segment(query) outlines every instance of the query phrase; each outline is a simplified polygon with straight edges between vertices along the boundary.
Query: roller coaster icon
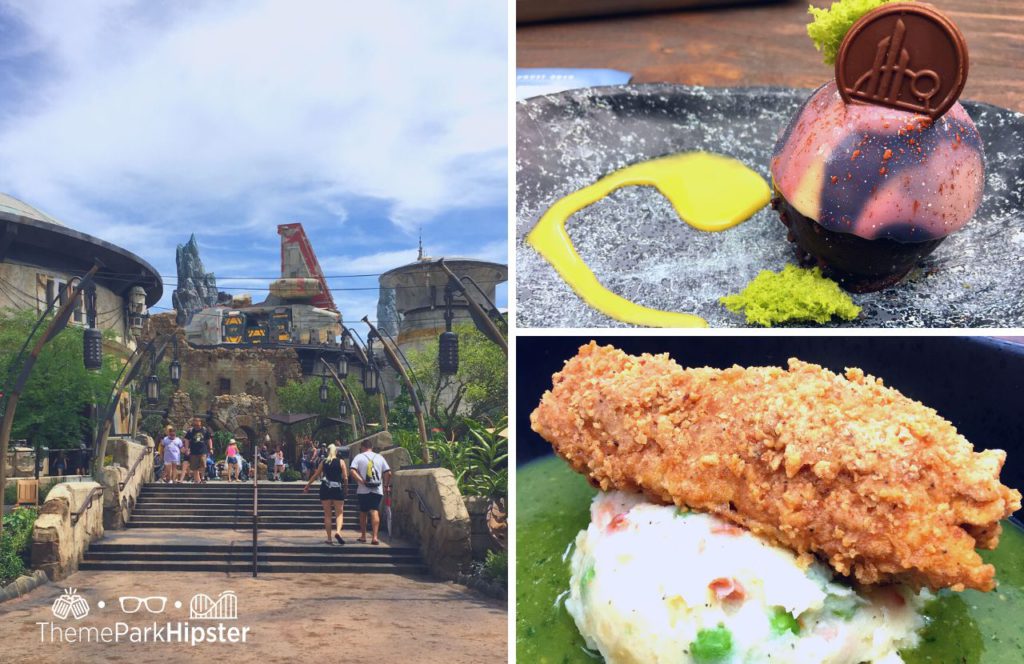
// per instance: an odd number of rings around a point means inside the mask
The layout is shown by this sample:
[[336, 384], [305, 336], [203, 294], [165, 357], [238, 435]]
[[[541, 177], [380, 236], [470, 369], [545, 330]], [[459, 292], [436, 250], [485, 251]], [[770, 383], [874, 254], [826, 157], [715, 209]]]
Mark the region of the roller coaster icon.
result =
[[203, 593], [195, 594], [189, 603], [190, 619], [203, 620], [237, 620], [237, 597], [234, 591], [228, 590], [220, 593], [216, 600]]

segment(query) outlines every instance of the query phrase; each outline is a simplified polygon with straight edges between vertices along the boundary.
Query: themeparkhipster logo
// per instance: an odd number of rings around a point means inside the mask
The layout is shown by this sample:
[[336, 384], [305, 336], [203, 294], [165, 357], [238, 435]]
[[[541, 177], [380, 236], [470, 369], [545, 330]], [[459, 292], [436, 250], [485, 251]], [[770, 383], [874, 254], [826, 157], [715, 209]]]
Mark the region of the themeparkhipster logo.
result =
[[74, 588], [67, 588], [51, 605], [52, 620], [38, 622], [40, 643], [187, 643], [193, 646], [203, 643], [238, 644], [247, 642], [251, 632], [250, 626], [238, 626], [238, 598], [233, 590], [224, 590], [215, 599], [204, 593], [194, 594], [188, 604], [188, 620], [165, 620], [155, 619], [145, 624], [131, 624], [119, 619], [107, 625], [84, 625], [77, 622], [91, 615], [95, 618], [102, 615], [109, 606], [112, 617], [117, 610], [122, 615], [142, 617], [163, 615], [170, 607], [182, 611], [183, 601], [175, 600], [169, 604], [166, 596], [119, 596], [115, 604], [100, 600], [93, 606]]

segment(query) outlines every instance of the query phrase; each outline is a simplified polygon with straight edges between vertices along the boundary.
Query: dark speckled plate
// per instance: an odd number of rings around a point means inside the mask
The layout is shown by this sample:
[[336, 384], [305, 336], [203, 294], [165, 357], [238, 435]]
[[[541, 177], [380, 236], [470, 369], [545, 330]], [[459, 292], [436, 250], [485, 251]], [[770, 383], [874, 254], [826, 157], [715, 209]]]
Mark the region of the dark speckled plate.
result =
[[[667, 85], [636, 85], [571, 91], [527, 100], [517, 105], [517, 323], [524, 327], [627, 327], [587, 306], [523, 239], [552, 202], [624, 166], [671, 153], [702, 149], [738, 158], [768, 179], [768, 162], [777, 135], [811, 90], [780, 88], [701, 88]], [[743, 326], [746, 320], [718, 305], [718, 297], [739, 291], [763, 269], [778, 270], [796, 259], [775, 212], [766, 207], [749, 221], [722, 233], [699, 232], [680, 221], [666, 199], [650, 187], [630, 187], [619, 191], [573, 216], [567, 230], [581, 255], [602, 282], [613, 291], [645, 306], [697, 314], [714, 326]], [[881, 292], [852, 296], [863, 309], [860, 319], [842, 325], [869, 327], [1024, 327], [1024, 115], [982, 103], [963, 102], [985, 140], [987, 176], [985, 198], [975, 218], [964, 229], [950, 237], [901, 284]]]

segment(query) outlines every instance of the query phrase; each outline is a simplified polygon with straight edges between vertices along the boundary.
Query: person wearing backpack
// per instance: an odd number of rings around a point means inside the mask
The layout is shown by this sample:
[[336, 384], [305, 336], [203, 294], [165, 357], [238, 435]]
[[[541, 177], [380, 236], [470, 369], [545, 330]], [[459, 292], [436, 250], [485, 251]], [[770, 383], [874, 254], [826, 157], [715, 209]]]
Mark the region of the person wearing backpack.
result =
[[372, 445], [368, 439], [361, 443], [361, 453], [352, 460], [351, 469], [351, 476], [357, 483], [357, 498], [359, 503], [361, 536], [357, 541], [366, 543], [367, 522], [370, 521], [373, 545], [379, 545], [378, 535], [380, 522], [379, 507], [385, 492], [390, 490], [391, 470], [384, 457], [372, 451]]
[[[304, 487], [303, 492], [308, 493], [310, 487], [319, 477], [321, 481], [319, 496], [322, 504], [327, 544], [333, 544], [331, 537], [335, 538], [340, 545], [346, 544], [341, 534], [343, 523], [344, 502], [347, 491], [346, 483], [348, 474], [345, 462], [336, 445], [330, 445], [326, 457], [319, 465]], [[332, 509], [335, 516], [336, 527], [332, 527]], [[346, 457], [348, 450], [341, 450]]]

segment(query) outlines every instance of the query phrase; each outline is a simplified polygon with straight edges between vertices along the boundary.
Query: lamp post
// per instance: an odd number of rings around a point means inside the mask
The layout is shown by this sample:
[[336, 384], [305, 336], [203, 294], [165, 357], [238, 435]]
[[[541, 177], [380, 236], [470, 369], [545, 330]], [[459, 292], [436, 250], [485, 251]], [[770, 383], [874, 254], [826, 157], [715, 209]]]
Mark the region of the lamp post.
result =
[[374, 351], [375, 342], [373, 330], [367, 335], [367, 342], [366, 361], [363, 372], [363, 383], [364, 391], [369, 395], [377, 395], [381, 422], [383, 430], [387, 431], [389, 427], [388, 422], [386, 398], [380, 384], [381, 374], [376, 362]]
[[[347, 400], [351, 406], [350, 420], [354, 435], [361, 435], [360, 431], [365, 432], [365, 421], [358, 403], [336, 371], [325, 359], [321, 358], [321, 362], [325, 363], [325, 370], [331, 375], [342, 394], [343, 398], [339, 405], [339, 413], [343, 418], [348, 412], [345, 401]], [[357, 427], [357, 416], [360, 423], [362, 427]]]
[[[115, 381], [110, 400], [107, 404], [94, 445], [94, 453], [92, 475], [98, 481], [102, 480], [101, 470], [108, 437], [113, 423], [113, 419], [122, 394], [135, 379], [143, 368], [143, 359], [148, 355], [153, 367], [145, 382], [146, 399], [151, 405], [159, 401], [159, 381], [155, 375], [156, 369], [166, 349], [168, 341], [168, 334], [153, 339], [144, 345], [138, 345], [125, 364]], [[151, 395], [150, 390], [155, 388], [155, 393]], [[155, 402], [150, 398], [156, 396]]]
[[84, 291], [88, 326], [83, 332], [83, 356], [86, 369], [96, 371], [101, 370], [103, 365], [102, 354], [102, 333], [97, 327], [96, 289], [95, 284], [89, 284]]
[[454, 293], [454, 282], [450, 280], [445, 289], [445, 308], [444, 317], [446, 330], [439, 336], [438, 355], [438, 365], [441, 376], [451, 376], [457, 373], [459, 360], [459, 339], [457, 334], [452, 331], [452, 325], [454, 317], [453, 307]]
[[[13, 386], [5, 395], [6, 401], [3, 417], [0, 421], [0, 516], [3, 512], [3, 490], [6, 486], [7, 473], [6, 464], [9, 442], [15, 414], [21, 395], [33, 368], [44, 346], [66, 327], [82, 293], [93, 284], [94, 276], [101, 266], [97, 261], [75, 287], [68, 285], [69, 293], [42, 335], [38, 339], [23, 363]], [[59, 299], [59, 294], [49, 305], [40, 320], [42, 321]], [[2, 534], [2, 518], [0, 518], [0, 534]]]
[[[504, 336], [490, 317], [469, 293], [462, 279], [458, 276], [445, 264], [443, 259], [439, 259], [438, 264], [449, 277], [449, 287], [454, 292], [459, 292], [465, 299], [472, 315], [474, 322], [484, 335], [501, 348], [504, 353], [508, 355], [508, 344]], [[482, 292], [478, 286], [477, 291]], [[466, 277], [466, 279], [476, 284]]]
[[376, 337], [381, 342], [381, 346], [386, 358], [399, 375], [410, 395], [417, 421], [419, 435], [421, 440], [425, 463], [430, 463], [430, 455], [427, 443], [426, 427], [421, 404], [418, 394], [408, 373], [402, 364], [395, 349], [385, 340], [378, 329], [369, 321], [368, 317], [364, 316], [363, 321], [370, 329], [370, 338]]
[[154, 406], [158, 404], [160, 400], [160, 389], [159, 380], [156, 374], [156, 363], [155, 349], [152, 345], [150, 348], [150, 374], [146, 380], [145, 388], [147, 404], [150, 406]]
[[347, 353], [351, 348], [351, 340], [346, 329], [343, 334], [342, 341], [342, 351], [339, 356], [336, 372], [340, 378], [344, 380], [347, 376], [349, 371], [349, 366]]
[[178, 353], [178, 343], [177, 334], [173, 338], [173, 358], [169, 366], [169, 376], [175, 388], [178, 388], [181, 378], [181, 366]]

